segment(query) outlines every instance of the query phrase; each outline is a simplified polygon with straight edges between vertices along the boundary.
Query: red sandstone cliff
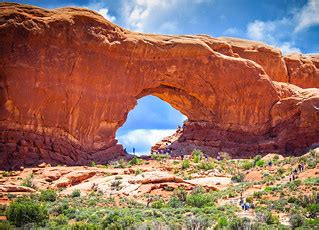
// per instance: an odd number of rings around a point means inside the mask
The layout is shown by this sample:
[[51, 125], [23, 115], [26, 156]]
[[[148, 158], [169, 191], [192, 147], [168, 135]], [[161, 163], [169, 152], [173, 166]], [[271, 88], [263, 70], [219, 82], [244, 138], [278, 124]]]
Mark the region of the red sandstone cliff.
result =
[[164, 100], [187, 116], [189, 120], [179, 141], [180, 146], [193, 147], [200, 147], [213, 153], [217, 151], [227, 151], [235, 155], [247, 155], [259, 152], [276, 151], [284, 153], [298, 153], [319, 141], [319, 89], [303, 89], [287, 83], [292, 83], [304, 88], [319, 87], [318, 64], [318, 56], [300, 55], [283, 56], [279, 50], [261, 43], [231, 38], [213, 38], [204, 35], [192, 36], [171, 36], [144, 34], [131, 32], [106, 21], [103, 17], [92, 11], [76, 8], [66, 8], [47, 10], [35, 7], [10, 3], [0, 3], [0, 10], [0, 139], [0, 166], [5, 167], [35, 164], [42, 161], [64, 164], [84, 164], [91, 161], [104, 162], [123, 153], [122, 146], [116, 144], [115, 132], [125, 121], [128, 113], [136, 104], [138, 98], [152, 94]]

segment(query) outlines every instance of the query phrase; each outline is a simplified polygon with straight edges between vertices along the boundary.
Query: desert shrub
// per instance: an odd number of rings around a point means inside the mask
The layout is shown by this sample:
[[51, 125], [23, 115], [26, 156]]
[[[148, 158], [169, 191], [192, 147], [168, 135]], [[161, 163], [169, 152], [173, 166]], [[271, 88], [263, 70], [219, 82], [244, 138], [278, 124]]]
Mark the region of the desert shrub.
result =
[[243, 182], [245, 176], [243, 175], [245, 174], [239, 173], [231, 177], [231, 181], [237, 183]]
[[317, 164], [316, 160], [314, 159], [309, 159], [307, 162], [308, 168], [311, 169], [315, 168]]
[[238, 230], [247, 229], [251, 229], [249, 228], [250, 224], [250, 219], [243, 217], [245, 218], [240, 219], [238, 218], [234, 218], [230, 221], [229, 222], [228, 229], [233, 230]]
[[245, 169], [243, 170], [248, 170], [254, 167], [254, 162], [250, 160], [246, 160], [241, 163], [241, 168]]
[[165, 186], [164, 189], [166, 191], [174, 191], [174, 188], [170, 186]]
[[111, 187], [118, 190], [121, 188], [122, 181], [120, 180], [115, 179], [115, 180], [111, 182]]
[[260, 155], [256, 155], [254, 158], [254, 165], [256, 165], [256, 162], [260, 160], [261, 160], [262, 156]]
[[248, 196], [246, 199], [246, 202], [251, 203], [253, 202], [253, 197], [252, 196]]
[[135, 156], [134, 155], [133, 160], [132, 158], [129, 162], [130, 165], [138, 165], [142, 164], [142, 159], [139, 158]]
[[192, 152], [192, 156], [194, 161], [194, 163], [199, 163], [203, 156], [204, 155], [202, 151], [198, 149], [194, 149]]
[[277, 155], [276, 154], [273, 158], [273, 162], [274, 160], [275, 162], [279, 160], [279, 156]]
[[51, 220], [46, 226], [47, 228], [52, 229], [57, 229], [61, 226], [69, 224], [68, 223], [68, 219], [65, 215], [61, 214]]
[[134, 173], [136, 174], [134, 175], [138, 175], [142, 173], [142, 170], [140, 169], [136, 169]]
[[268, 193], [273, 191], [273, 187], [270, 187], [268, 186], [264, 188], [264, 191]]
[[210, 170], [214, 168], [214, 164], [209, 162], [200, 162], [200, 164], [198, 166], [199, 169], [202, 169], [206, 171], [206, 170]]
[[288, 187], [290, 190], [291, 191], [295, 191], [301, 184], [302, 183], [301, 180], [296, 180], [288, 183]]
[[11, 225], [8, 221], [3, 222], [2, 220], [0, 223], [0, 230], [12, 230], [17, 229], [15, 227]]
[[290, 196], [287, 201], [289, 202], [287, 203], [292, 203], [299, 204], [300, 202], [298, 198], [294, 196]]
[[169, 207], [174, 208], [179, 208], [184, 206], [184, 204], [178, 197], [174, 196], [172, 196], [169, 201], [168, 204]]
[[292, 214], [289, 219], [289, 222], [293, 230], [294, 229], [298, 227], [301, 227], [304, 223], [305, 222], [305, 218], [301, 215], [297, 213], [293, 214]]
[[319, 212], [319, 204], [311, 204], [307, 207], [307, 211], [312, 214], [318, 214]]
[[308, 185], [317, 184], [319, 184], [319, 177], [315, 177], [317, 178], [309, 178], [305, 179], [304, 183]]
[[265, 163], [264, 160], [261, 159], [257, 161], [256, 160], [255, 164], [257, 167], [261, 167], [264, 166]]
[[217, 222], [218, 229], [219, 228], [221, 229], [227, 227], [228, 223], [228, 221], [226, 217], [220, 217]]
[[314, 218], [316, 219], [312, 219], [306, 220], [305, 227], [305, 229], [318, 229], [319, 223], [319, 218]]
[[122, 158], [117, 161], [111, 162], [111, 166], [112, 164], [114, 168], [126, 168], [127, 166], [127, 162], [123, 159]]
[[76, 197], [80, 197], [81, 195], [81, 193], [79, 189], [77, 189], [73, 190], [73, 192], [71, 193], [71, 197], [75, 198]]
[[141, 217], [137, 216], [127, 215], [122, 214], [124, 213], [114, 212], [110, 212], [103, 221], [102, 224], [102, 228], [105, 229], [115, 229], [113, 230], [122, 229], [129, 229], [129, 227], [131, 227], [136, 223], [141, 221]]
[[151, 158], [156, 160], [157, 161], [165, 161], [165, 160], [170, 158], [171, 157], [167, 154], [160, 154], [156, 153], [158, 154], [151, 154]]
[[165, 201], [161, 198], [157, 200], [153, 202], [152, 201], [151, 207], [153, 208], [160, 209], [166, 207]]
[[34, 187], [32, 181], [34, 175], [32, 174], [31, 174], [26, 178], [24, 179], [21, 185], [22, 186], [33, 188]]
[[53, 202], [56, 201], [57, 196], [57, 192], [56, 194], [55, 190], [51, 189], [46, 189], [48, 190], [42, 190], [40, 196], [40, 200], [43, 201], [49, 201]]
[[96, 167], [96, 162], [92, 161], [93, 162], [90, 162], [89, 166], [92, 167]]
[[101, 228], [94, 224], [90, 223], [81, 222], [78, 222], [68, 225], [67, 229], [70, 230], [94, 230], [101, 229]]
[[184, 188], [180, 187], [176, 188], [178, 189], [175, 189], [173, 193], [176, 198], [177, 196], [178, 200], [180, 200], [181, 202], [185, 202], [188, 194], [187, 193]]
[[18, 227], [22, 227], [24, 225], [29, 223], [33, 223], [38, 224], [43, 226], [48, 219], [49, 218], [48, 213], [46, 207], [39, 204], [28, 198], [18, 198], [18, 199], [11, 203], [6, 213], [7, 217], [8, 220], [13, 224]]
[[253, 197], [256, 198], [261, 199], [264, 194], [264, 192], [262, 191], [256, 191], [253, 193]]
[[271, 224], [278, 224], [279, 222], [279, 216], [274, 214], [271, 213], [273, 212], [263, 209], [259, 209], [256, 213], [256, 218], [258, 221], [259, 222], [266, 223], [270, 225]]
[[182, 169], [188, 169], [190, 166], [190, 162], [187, 158], [186, 160], [183, 160], [182, 163]]
[[8, 171], [3, 171], [2, 174], [3, 177], [8, 177], [12, 174]]
[[187, 204], [193, 207], [201, 208], [203, 207], [212, 205], [214, 201], [214, 199], [212, 195], [208, 193], [205, 193], [201, 187], [197, 188], [191, 193], [191, 194], [187, 196], [186, 201]]

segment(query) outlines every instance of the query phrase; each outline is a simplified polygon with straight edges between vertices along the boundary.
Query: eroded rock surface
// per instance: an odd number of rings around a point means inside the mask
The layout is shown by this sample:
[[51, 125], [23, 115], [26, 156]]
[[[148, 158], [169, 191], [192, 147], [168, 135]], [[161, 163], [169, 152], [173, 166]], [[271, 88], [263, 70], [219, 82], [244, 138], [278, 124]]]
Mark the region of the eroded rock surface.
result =
[[302, 55], [284, 57], [279, 50], [261, 43], [231, 38], [213, 38], [204, 35], [192, 36], [170, 36], [135, 33], [114, 25], [95, 12], [77, 8], [64, 8], [48, 10], [30, 6], [11, 3], [0, 3], [0, 12], [0, 166], [4, 168], [17, 167], [24, 165], [36, 165], [42, 162], [73, 165], [87, 164], [92, 161], [102, 163], [115, 157], [124, 156], [123, 148], [115, 139], [115, 131], [125, 123], [128, 112], [135, 107], [137, 99], [150, 94], [159, 97], [187, 116], [189, 120], [174, 151], [179, 152], [184, 146], [202, 148], [209, 154], [214, 154], [218, 151], [226, 151], [235, 156], [273, 151], [292, 154], [298, 153], [319, 141], [319, 89], [303, 89], [287, 83], [292, 83], [304, 88], [319, 87], [318, 66], [318, 56]]

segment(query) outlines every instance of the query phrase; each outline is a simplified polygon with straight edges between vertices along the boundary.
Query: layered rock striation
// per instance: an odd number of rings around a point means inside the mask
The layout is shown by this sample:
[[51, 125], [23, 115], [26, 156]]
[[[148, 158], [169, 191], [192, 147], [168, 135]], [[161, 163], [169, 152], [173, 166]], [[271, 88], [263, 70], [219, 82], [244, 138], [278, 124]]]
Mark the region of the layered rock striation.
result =
[[[124, 29], [104, 19], [101, 15], [89, 10], [77, 8], [64, 8], [47, 10], [31, 6], [9, 3], [0, 3], [0, 166], [6, 168], [37, 164], [43, 161], [58, 164], [78, 165], [94, 161], [101, 163], [118, 156], [124, 155], [122, 146], [115, 141], [115, 131], [125, 123], [128, 112], [134, 108], [138, 99], [147, 95], [154, 95], [162, 99], [187, 116], [188, 121], [181, 136], [176, 145], [195, 146], [213, 154], [217, 151], [227, 151], [235, 156], [273, 151], [290, 154], [296, 154], [319, 142], [319, 57], [315, 55], [295, 55], [283, 56], [280, 50], [261, 43], [231, 38], [213, 38], [205, 35], [189, 36], [173, 36], [135, 33]], [[179, 146], [173, 151], [179, 151]]]

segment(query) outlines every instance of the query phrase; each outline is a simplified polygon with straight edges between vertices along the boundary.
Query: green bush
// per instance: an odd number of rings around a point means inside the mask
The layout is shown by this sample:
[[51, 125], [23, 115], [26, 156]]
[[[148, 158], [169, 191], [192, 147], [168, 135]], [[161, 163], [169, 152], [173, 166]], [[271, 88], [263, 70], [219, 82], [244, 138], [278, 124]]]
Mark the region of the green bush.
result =
[[223, 229], [221, 228], [227, 227], [228, 223], [228, 221], [226, 217], [220, 217], [218, 220], [218, 228]]
[[237, 174], [231, 177], [231, 181], [237, 183], [243, 182], [245, 176], [243, 175], [245, 174], [240, 173], [238, 174]]
[[102, 229], [119, 230], [124, 229], [128, 229], [141, 220], [139, 217], [130, 215], [123, 215], [123, 213], [115, 212], [110, 212], [103, 221], [102, 224]]
[[198, 187], [200, 188], [196, 188], [191, 194], [187, 196], [186, 201], [187, 204], [193, 207], [201, 208], [206, 206], [210, 206], [213, 205], [214, 201], [214, 199], [212, 195], [208, 193], [205, 193], [202, 188]]
[[184, 188], [180, 187], [176, 188], [178, 189], [175, 189], [173, 195], [174, 193], [174, 197], [175, 195], [181, 202], [185, 202], [187, 197], [187, 193]]
[[214, 164], [209, 162], [201, 162], [198, 166], [199, 170], [200, 169], [206, 170], [204, 171], [210, 170], [214, 168]]
[[93, 162], [90, 162], [89, 166], [92, 167], [96, 167], [96, 162], [92, 161]]
[[317, 184], [319, 184], [319, 177], [315, 177], [317, 178], [309, 178], [305, 179], [304, 183], [308, 185]]
[[0, 222], [0, 230], [13, 230], [16, 228], [10, 224], [10, 223], [6, 221], [7, 222]]
[[259, 167], [265, 166], [263, 165], [265, 164], [264, 160], [260, 159], [261, 160], [256, 161], [255, 165]]
[[31, 174], [26, 178], [24, 179], [21, 185], [22, 186], [33, 188], [34, 187], [32, 182], [33, 176], [33, 174]]
[[101, 229], [101, 228], [95, 225], [96, 224], [81, 222], [78, 222], [71, 224], [67, 226], [67, 230], [94, 230]]
[[153, 208], [160, 209], [166, 207], [165, 201], [163, 199], [159, 199], [157, 200], [153, 202], [152, 201], [151, 207]]
[[277, 215], [272, 214], [272, 212], [268, 210], [263, 209], [259, 209], [256, 213], [256, 217], [258, 221], [258, 222], [267, 223], [268, 225], [273, 224], [278, 224], [279, 222], [279, 216]]
[[194, 149], [192, 152], [192, 156], [194, 160], [194, 163], [199, 163], [204, 154], [203, 153], [202, 151], [198, 149]]
[[312, 214], [318, 214], [319, 212], [319, 204], [311, 204], [307, 207], [307, 211]]
[[301, 215], [297, 213], [296, 214], [292, 214], [289, 219], [289, 222], [292, 228], [294, 229], [298, 227], [300, 227], [304, 224], [305, 220], [305, 218]]
[[142, 164], [142, 159], [139, 158], [135, 156], [134, 155], [133, 160], [132, 158], [129, 162], [130, 165], [138, 165]]
[[53, 202], [56, 201], [57, 196], [57, 192], [56, 194], [55, 190], [51, 189], [46, 189], [48, 190], [42, 190], [40, 196], [40, 200], [43, 201], [49, 201]]
[[260, 160], [261, 160], [262, 156], [260, 155], [256, 155], [254, 158], [254, 165], [256, 165], [256, 162]]
[[3, 177], [8, 177], [12, 174], [8, 171], [3, 171], [2, 174]]
[[172, 196], [169, 201], [168, 204], [169, 207], [174, 208], [178, 208], [183, 207], [184, 203], [177, 197], [176, 196]]
[[183, 160], [182, 163], [182, 169], [188, 169], [190, 166], [190, 162], [187, 158], [186, 160]]
[[73, 192], [71, 193], [71, 197], [75, 198], [76, 197], [80, 197], [81, 195], [81, 193], [79, 189], [77, 189], [73, 190]]
[[24, 225], [29, 223], [33, 223], [38, 224], [43, 226], [48, 219], [49, 218], [48, 213], [46, 207], [36, 203], [36, 202], [30, 199], [26, 198], [18, 198], [18, 199], [11, 203], [7, 211], [7, 219], [13, 224], [18, 227], [22, 227]]
[[254, 162], [250, 160], [246, 160], [242, 162], [241, 167], [242, 168], [245, 170], [248, 170], [254, 167]]

